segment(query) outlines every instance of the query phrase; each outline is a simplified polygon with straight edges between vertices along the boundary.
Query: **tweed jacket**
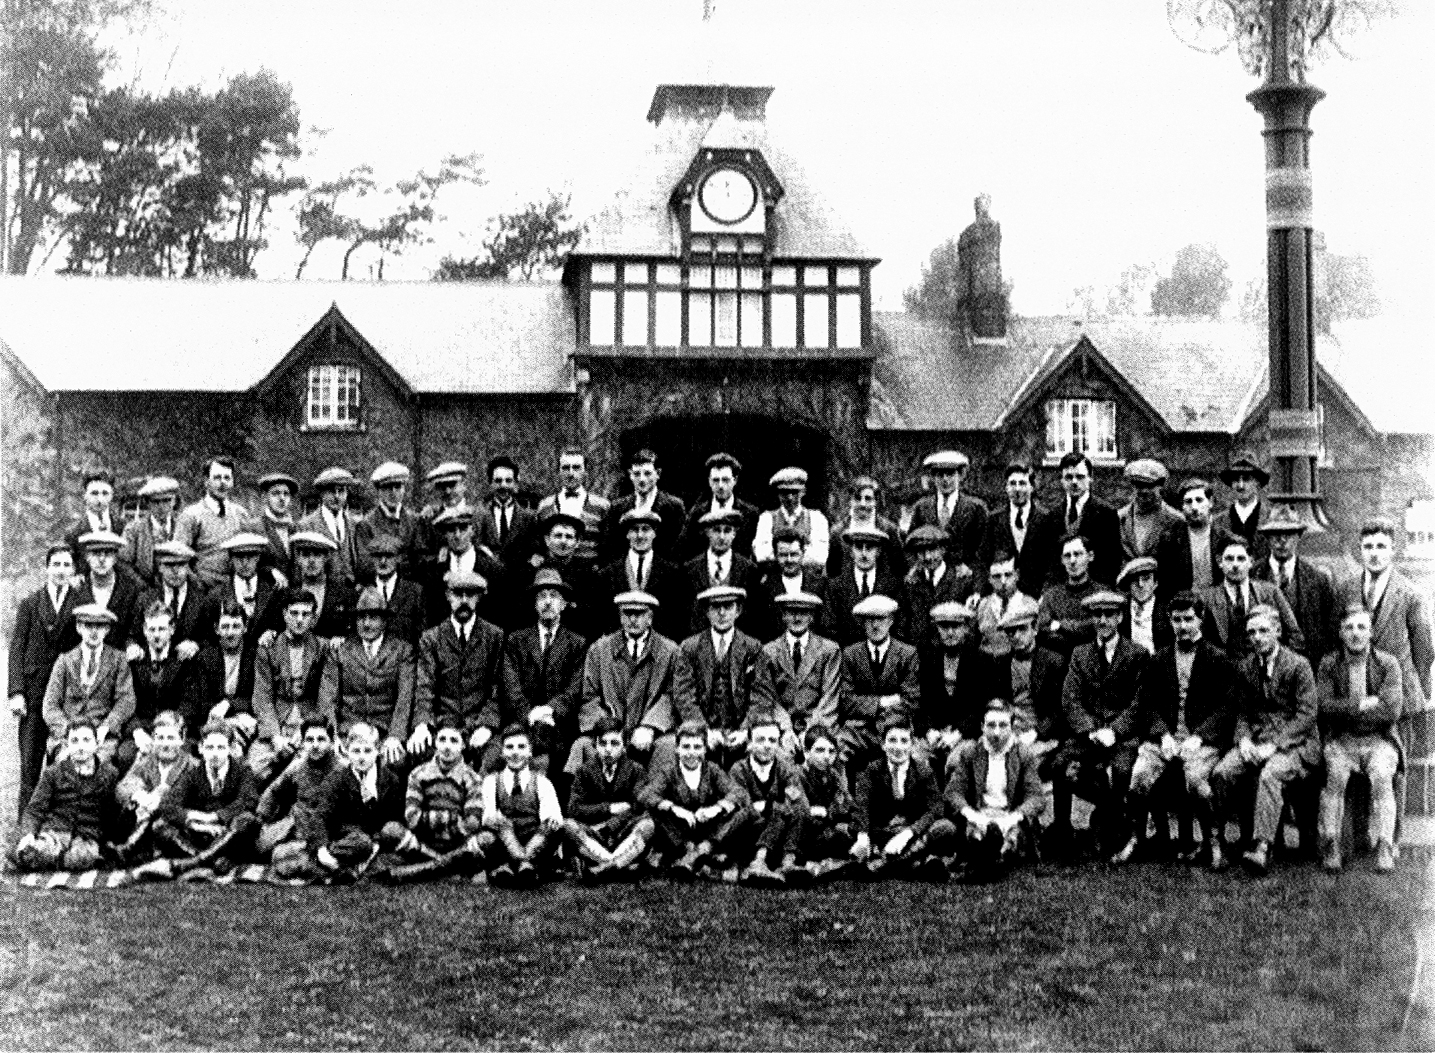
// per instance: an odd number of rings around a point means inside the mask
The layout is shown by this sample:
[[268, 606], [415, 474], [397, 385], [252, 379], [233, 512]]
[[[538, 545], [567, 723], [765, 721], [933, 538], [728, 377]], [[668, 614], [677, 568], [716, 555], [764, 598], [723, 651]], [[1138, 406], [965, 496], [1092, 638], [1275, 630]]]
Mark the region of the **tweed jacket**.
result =
[[634, 665], [629, 655], [622, 631], [603, 636], [592, 644], [585, 658], [581, 706], [578, 721], [579, 734], [588, 734], [603, 716], [617, 719], [628, 733], [639, 726], [650, 727], [660, 733], [673, 731], [677, 726], [684, 701], [693, 698], [692, 670], [676, 642], [654, 632], [648, 634], [646, 647]]
[[[963, 742], [958, 747], [944, 795], [948, 810], [954, 818], [960, 817], [965, 808], [982, 811], [985, 787], [992, 760], [983, 740], [977, 737]], [[1005, 754], [1005, 790], [1008, 812], [1019, 812], [1028, 822], [1035, 823], [1045, 807], [1045, 796], [1038, 771], [1039, 761], [1028, 748], [1013, 741]]]
[[[742, 727], [749, 711], [751, 691], [761, 646], [757, 640], [737, 629], [733, 630], [725, 665], [719, 669], [711, 629], [705, 628], [681, 641], [680, 650], [690, 669], [693, 694], [675, 699], [680, 720], [701, 719], [712, 729], [735, 730]], [[720, 680], [726, 680], [727, 701], [724, 706], [716, 693]]]
[[461, 638], [450, 618], [425, 631], [420, 638], [412, 728], [426, 726], [432, 730], [436, 723], [446, 718], [456, 721], [468, 738], [481, 725], [496, 733], [501, 730], [500, 717], [501, 671], [503, 631], [476, 615], [472, 620], [467, 643]]
[[854, 824], [859, 833], [866, 833], [873, 842], [874, 849], [880, 850], [882, 837], [895, 826], [910, 827], [915, 838], [924, 835], [933, 823], [943, 815], [944, 801], [933, 772], [925, 762], [914, 757], [909, 760], [901, 799], [895, 798], [888, 761], [884, 756], [876, 759], [858, 775], [855, 786]]
[[134, 713], [136, 701], [130, 668], [122, 652], [107, 645], [101, 646], [95, 678], [87, 689], [82, 682], [83, 644], [63, 654], [53, 667], [44, 696], [42, 715], [53, 741], [63, 741], [68, 721], [82, 717], [95, 721], [105, 736], [112, 740], [118, 737]]
[[116, 831], [117, 805], [114, 791], [119, 779], [116, 769], [104, 760], [96, 759], [94, 772], [88, 776], [81, 775], [75, 768], [73, 760], [67, 757], [46, 766], [21, 817], [20, 834], [34, 835], [45, 829], [65, 832], [97, 842]]
[[[1402, 574], [1392, 568], [1386, 589], [1377, 608], [1372, 613], [1372, 648], [1390, 654], [1401, 664], [1406, 714], [1422, 711], [1431, 697], [1431, 670], [1435, 655], [1430, 621], [1424, 598]], [[1351, 604], [1363, 602], [1363, 577], [1357, 575], [1343, 583], [1338, 591], [1337, 612]]]
[[371, 659], [363, 641], [356, 635], [346, 638], [324, 664], [318, 698], [319, 710], [343, 736], [354, 723], [363, 722], [376, 727], [381, 735], [406, 740], [411, 730], [415, 682], [415, 657], [408, 642], [385, 632], [375, 657]]
[[[903, 713], [915, 722], [919, 716], [921, 696], [918, 653], [916, 648], [890, 637], [882, 666], [874, 669], [866, 640], [848, 646], [842, 651], [839, 716], [843, 724], [875, 727], [880, 718], [890, 713]], [[889, 695], [899, 695], [902, 701], [898, 706], [883, 707], [879, 699]]]
[[836, 643], [809, 630], [805, 638], [800, 667], [794, 668], [788, 639], [785, 633], [763, 645], [757, 660], [750, 697], [751, 705], [776, 709], [790, 720], [794, 734], [800, 739], [807, 728], [814, 724], [836, 729], [838, 724], [841, 696], [842, 653]]
[[9, 696], [24, 695], [30, 708], [38, 713], [52, 670], [60, 655], [80, 644], [73, 617], [78, 589], [68, 587], [58, 610], [53, 606], [47, 588], [42, 586], [19, 602], [10, 639], [7, 672]]
[[[1235, 659], [1250, 651], [1244, 625], [1233, 625], [1234, 613], [1223, 581], [1199, 593], [1207, 608], [1202, 627], [1203, 637], [1222, 647]], [[1281, 621], [1281, 642], [1299, 654], [1305, 649], [1304, 637], [1295, 615], [1283, 592], [1275, 585], [1267, 581], [1250, 580], [1250, 601], [1246, 607], [1247, 613], [1254, 606], [1262, 604], [1274, 607], [1279, 613]]]
[[1322, 737], [1327, 739], [1344, 735], [1383, 735], [1398, 747], [1402, 745], [1397, 727], [1404, 705], [1403, 679], [1398, 661], [1386, 653], [1373, 649], [1368, 652], [1366, 662], [1365, 695], [1380, 699], [1377, 707], [1361, 710], [1361, 699], [1351, 696], [1349, 656], [1342, 649], [1325, 656], [1315, 676], [1319, 724]]
[[1265, 664], [1256, 653], [1249, 655], [1241, 664], [1241, 671], [1246, 681], [1244, 704], [1238, 709], [1234, 738], [1237, 743], [1249, 736], [1257, 745], [1273, 741], [1280, 752], [1295, 753], [1309, 766], [1317, 765], [1321, 758], [1321, 746], [1318, 729], [1318, 705], [1314, 674], [1307, 660], [1282, 643], [1277, 651], [1273, 676], [1266, 676]]
[[327, 561], [330, 581], [340, 580], [352, 583], [359, 579], [359, 571], [365, 568], [367, 557], [360, 543], [361, 519], [355, 512], [345, 507], [340, 514], [344, 527], [344, 534], [342, 542], [330, 528], [322, 508], [317, 508], [312, 512], [300, 518], [296, 526], [296, 531], [312, 531], [323, 535], [336, 543], [337, 550], [330, 552]]
[[[416, 647], [420, 636], [427, 626], [427, 611], [423, 590], [419, 584], [400, 575], [396, 575], [391, 592], [386, 601], [390, 615], [386, 632], [409, 643], [411, 647]], [[382, 589], [376, 579], [373, 587]]]
[[270, 643], [258, 645], [255, 661], [255, 678], [252, 707], [257, 723], [256, 738], [267, 741], [279, 734], [281, 729], [295, 733], [305, 717], [319, 714], [318, 699], [324, 668], [329, 657], [329, 647], [312, 633], [305, 633], [298, 646], [301, 653], [298, 677], [291, 676], [290, 639], [286, 633], [279, 633]]
[[[1302, 652], [1315, 668], [1329, 651], [1339, 646], [1337, 615], [1335, 609], [1335, 587], [1328, 571], [1298, 555], [1289, 586], [1283, 592], [1294, 613], [1303, 635], [1305, 645]], [[1275, 573], [1267, 558], [1253, 566], [1251, 578], [1275, 583]]]
[[[1188, 734], [1199, 737], [1204, 745], [1223, 750], [1229, 748], [1236, 714], [1245, 685], [1235, 665], [1224, 652], [1202, 639], [1197, 644], [1187, 688], [1185, 722]], [[1175, 644], [1160, 649], [1141, 678], [1137, 694], [1137, 725], [1139, 737], [1145, 741], [1159, 744], [1164, 735], [1176, 735], [1180, 697]]]
[[1113, 659], [1108, 666], [1100, 641], [1078, 646], [1072, 655], [1063, 687], [1063, 708], [1067, 723], [1073, 736], [1083, 736], [1102, 728], [1111, 728], [1118, 742], [1137, 739], [1142, 731], [1137, 704], [1137, 692], [1141, 679], [1153, 657], [1145, 650], [1118, 636]]

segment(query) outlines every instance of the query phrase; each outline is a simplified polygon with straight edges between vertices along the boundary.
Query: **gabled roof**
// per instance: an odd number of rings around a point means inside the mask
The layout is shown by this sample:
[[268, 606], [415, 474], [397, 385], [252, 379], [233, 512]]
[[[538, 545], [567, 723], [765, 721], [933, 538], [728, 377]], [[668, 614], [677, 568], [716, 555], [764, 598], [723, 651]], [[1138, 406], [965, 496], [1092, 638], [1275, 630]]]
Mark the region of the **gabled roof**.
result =
[[[671, 195], [701, 148], [721, 146], [759, 150], [786, 191], [776, 213], [774, 257], [873, 260], [813, 186], [799, 163], [770, 138], [761, 105], [751, 106], [725, 106], [715, 113], [687, 107], [668, 107], [651, 133], [652, 141], [647, 153], [628, 168], [623, 187], [608, 207], [592, 220], [574, 255], [673, 256], [680, 254], [680, 231], [669, 205]], [[733, 92], [753, 90], [734, 87], [722, 90]]]
[[566, 291], [557, 283], [430, 283], [203, 281], [53, 277], [0, 277], [0, 338], [48, 391], [247, 391], [265, 378], [334, 306], [412, 391], [423, 393], [564, 393], [573, 391], [571, 357], [576, 347], [575, 322]]

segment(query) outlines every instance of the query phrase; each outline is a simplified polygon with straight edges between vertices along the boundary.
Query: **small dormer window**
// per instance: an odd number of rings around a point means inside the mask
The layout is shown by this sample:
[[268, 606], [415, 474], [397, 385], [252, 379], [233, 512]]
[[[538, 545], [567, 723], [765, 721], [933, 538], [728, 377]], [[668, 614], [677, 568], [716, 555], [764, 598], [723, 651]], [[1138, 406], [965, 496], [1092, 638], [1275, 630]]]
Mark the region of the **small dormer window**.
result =
[[361, 371], [359, 367], [346, 364], [320, 364], [309, 368], [305, 418], [306, 430], [354, 430], [360, 428], [361, 392]]

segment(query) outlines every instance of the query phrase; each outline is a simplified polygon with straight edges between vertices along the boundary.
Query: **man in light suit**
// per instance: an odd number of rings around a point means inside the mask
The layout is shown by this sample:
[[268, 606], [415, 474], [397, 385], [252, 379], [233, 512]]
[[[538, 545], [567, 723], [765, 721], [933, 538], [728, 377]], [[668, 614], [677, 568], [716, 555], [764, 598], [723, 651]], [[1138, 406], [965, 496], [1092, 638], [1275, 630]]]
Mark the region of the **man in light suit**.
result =
[[372, 587], [362, 591], [355, 607], [355, 629], [325, 661], [318, 698], [319, 712], [329, 719], [343, 741], [352, 725], [363, 723], [378, 731], [380, 757], [387, 767], [401, 765], [405, 758], [405, 745], [409, 735], [415, 688], [415, 657], [409, 642], [388, 631], [393, 614], [380, 593]]
[[172, 539], [175, 525], [175, 506], [179, 485], [176, 479], [164, 476], [157, 476], [150, 479], [142, 486], [137, 495], [143, 504], [143, 511], [123, 529], [123, 543], [118, 559], [135, 571], [136, 575], [151, 588], [159, 584], [158, 568], [153, 557], [155, 545]]
[[838, 719], [841, 681], [841, 652], [836, 643], [812, 632], [813, 622], [822, 607], [822, 597], [811, 593], [800, 592], [780, 595], [773, 600], [786, 630], [763, 646], [755, 668], [750, 698], [752, 706], [780, 711], [789, 722], [792, 738], [783, 737], [781, 749], [790, 756], [798, 755], [807, 728], [816, 724], [835, 730]]
[[1013, 731], [1011, 706], [999, 697], [987, 702], [980, 737], [963, 742], [956, 753], [944, 795], [949, 813], [964, 820], [965, 836], [958, 858], [968, 879], [987, 880], [1000, 878], [1019, 862], [1039, 830], [1039, 818], [1046, 802], [1035, 756], [1018, 741]]
[[508, 634], [502, 647], [502, 694], [501, 723], [506, 727], [515, 724], [528, 726], [533, 743], [534, 769], [548, 774], [551, 779], [560, 769], [577, 734], [577, 718], [581, 699], [583, 666], [587, 645], [585, 638], [562, 624], [571, 590], [559, 571], [547, 567], [537, 570], [530, 592], [536, 617], [529, 624]]
[[1220, 552], [1223, 582], [1199, 593], [1208, 610], [1203, 625], [1203, 636], [1226, 650], [1233, 660], [1238, 660], [1250, 652], [1249, 634], [1242, 633], [1248, 613], [1258, 605], [1270, 606], [1278, 612], [1282, 637], [1288, 647], [1298, 653], [1304, 650], [1304, 638], [1294, 613], [1280, 588], [1271, 582], [1250, 581], [1250, 558], [1245, 540], [1238, 536], [1228, 536]]
[[348, 506], [349, 491], [357, 485], [357, 480], [349, 471], [341, 467], [329, 467], [320, 472], [313, 484], [320, 498], [320, 507], [298, 521], [297, 531], [319, 533], [333, 541], [335, 546], [329, 558], [329, 580], [352, 583], [359, 580], [359, 573], [363, 565], [363, 553], [359, 541], [360, 519]]
[[862, 771], [879, 753], [882, 742], [877, 727], [888, 718], [900, 717], [910, 730], [922, 704], [918, 650], [890, 635], [899, 605], [886, 595], [871, 595], [854, 605], [852, 615], [861, 623], [865, 639], [847, 646], [842, 653], [838, 735], [842, 761], [848, 771]]
[[934, 478], [936, 493], [918, 500], [913, 511], [909, 532], [923, 526], [935, 526], [945, 531], [948, 537], [947, 556], [949, 564], [972, 566], [978, 561], [988, 520], [988, 508], [984, 501], [960, 493], [960, 485], [970, 466], [969, 458], [961, 452], [949, 450], [933, 453], [924, 459], [923, 466]]
[[1303, 654], [1317, 670], [1324, 655], [1336, 647], [1335, 587], [1328, 571], [1298, 555], [1299, 540], [1306, 528], [1292, 508], [1282, 505], [1270, 509], [1257, 531], [1266, 541], [1270, 557], [1255, 563], [1251, 577], [1276, 584], [1284, 595], [1294, 612], [1305, 642]]
[[661, 474], [656, 453], [644, 447], [628, 458], [628, 473], [634, 492], [615, 501], [609, 511], [609, 527], [605, 545], [606, 559], [611, 560], [619, 557], [628, 546], [623, 517], [630, 511], [656, 514], [654, 552], [665, 560], [678, 559], [679, 543], [687, 512], [684, 501], [658, 488]]
[[105, 644], [106, 637], [116, 624], [115, 613], [101, 605], [90, 603], [75, 606], [74, 621], [80, 636], [80, 644], [60, 657], [51, 671], [42, 706], [42, 717], [49, 732], [47, 751], [53, 755], [66, 740], [67, 727], [72, 720], [86, 720], [94, 725], [98, 756], [107, 762], [114, 756], [120, 733], [134, 713], [136, 702], [130, 670], [123, 653]]
[[[708, 729], [707, 756], [726, 769], [746, 754], [748, 733], [747, 718], [756, 665], [761, 646], [757, 640], [735, 628], [741, 608], [747, 597], [746, 589], [721, 585], [708, 588], [697, 595], [695, 604], [704, 611], [707, 627], [683, 640], [680, 649], [691, 670], [694, 693], [691, 698], [677, 700], [680, 720], [702, 720]], [[790, 723], [784, 730], [790, 734]]]
[[1257, 782], [1251, 847], [1240, 860], [1249, 871], [1259, 876], [1268, 870], [1270, 845], [1276, 836], [1287, 784], [1306, 776], [1322, 759], [1317, 722], [1318, 706], [1315, 679], [1308, 661], [1280, 641], [1281, 614], [1270, 606], [1258, 605], [1246, 617], [1252, 652], [1240, 664], [1246, 687], [1236, 719], [1234, 738], [1236, 744], [1217, 765], [1211, 778], [1219, 816], [1240, 820], [1250, 798], [1235, 793], [1236, 785], [1254, 774]]
[[562, 512], [579, 520], [584, 525], [573, 557], [583, 565], [591, 568], [596, 565], [597, 551], [611, 506], [606, 498], [588, 491], [586, 487], [586, 456], [579, 447], [567, 447], [560, 452], [558, 464], [560, 487], [557, 493], [548, 495], [540, 501], [537, 511], [537, 519], [542, 524], [553, 512]]

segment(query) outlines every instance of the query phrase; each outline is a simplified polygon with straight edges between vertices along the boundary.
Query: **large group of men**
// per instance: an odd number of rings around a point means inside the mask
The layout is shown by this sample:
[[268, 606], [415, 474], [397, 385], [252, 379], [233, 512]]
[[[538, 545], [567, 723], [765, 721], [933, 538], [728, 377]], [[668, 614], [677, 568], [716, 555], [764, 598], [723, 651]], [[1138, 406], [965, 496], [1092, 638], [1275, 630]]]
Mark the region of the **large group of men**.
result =
[[[494, 886], [526, 887], [569, 871], [588, 883], [658, 872], [680, 881], [705, 876], [779, 888], [845, 876], [986, 880], [1034, 858], [1129, 860], [1158, 850], [1221, 870], [1232, 860], [1265, 874], [1288, 816], [1327, 869], [1341, 869], [1347, 783], [1363, 774], [1375, 869], [1388, 872], [1397, 858], [1402, 714], [1425, 709], [1434, 654], [1422, 598], [1393, 566], [1395, 526], [1375, 518], [1359, 530], [1359, 574], [1340, 582], [1298, 553], [1302, 522], [1261, 498], [1268, 474], [1244, 453], [1219, 475], [1236, 499], [1217, 513], [1210, 479], [1189, 478], [1168, 493], [1166, 468], [1147, 458], [1124, 467], [1134, 497], [1119, 510], [1091, 494], [1092, 462], [1077, 453], [1060, 459], [1061, 507], [1037, 505], [1031, 465], [1006, 466], [1004, 500], [992, 506], [962, 490], [969, 458], [949, 450], [925, 458], [933, 488], [894, 521], [881, 514], [881, 486], [861, 476], [831, 516], [805, 505], [807, 474], [797, 467], [775, 473], [767, 511], [737, 496], [742, 465], [725, 453], [707, 459], [709, 495], [690, 507], [661, 489], [658, 457], [645, 449], [628, 459], [632, 493], [614, 502], [589, 491], [583, 451], [558, 455], [559, 489], [530, 510], [518, 501], [519, 466], [503, 455], [488, 462], [484, 499], [470, 503], [465, 464], [445, 462], [426, 474], [431, 502], [415, 508], [411, 470], [391, 461], [372, 470], [370, 511], [349, 508], [360, 481], [338, 466], [312, 480], [320, 506], [296, 519], [299, 481], [279, 471], [259, 478], [257, 514], [233, 498], [233, 463], [211, 459], [200, 499], [179, 511], [177, 479], [149, 478], [133, 521], [119, 523], [108, 474], [86, 478], [81, 519], [44, 552], [44, 584], [19, 604], [9, 661], [9, 702], [20, 723], [21, 831], [9, 857], [21, 869], [120, 868], [135, 879], [210, 879], [258, 861], [283, 880], [339, 883], [481, 873]], [[1092, 805], [1088, 834], [1073, 832], [1073, 797]]]

